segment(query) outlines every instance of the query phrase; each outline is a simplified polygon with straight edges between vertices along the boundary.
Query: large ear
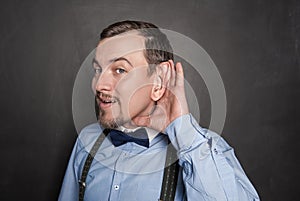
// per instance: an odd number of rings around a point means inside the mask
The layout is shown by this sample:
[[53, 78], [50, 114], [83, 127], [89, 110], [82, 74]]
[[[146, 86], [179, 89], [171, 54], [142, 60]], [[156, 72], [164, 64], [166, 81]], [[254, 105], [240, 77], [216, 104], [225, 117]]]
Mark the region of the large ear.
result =
[[153, 86], [152, 90], [151, 97], [153, 101], [157, 101], [161, 99], [163, 96], [166, 90], [166, 85], [168, 81], [170, 78], [170, 70], [172, 63], [171, 65], [170, 61], [165, 61], [167, 62], [162, 62], [156, 67], [156, 71], [154, 73]]

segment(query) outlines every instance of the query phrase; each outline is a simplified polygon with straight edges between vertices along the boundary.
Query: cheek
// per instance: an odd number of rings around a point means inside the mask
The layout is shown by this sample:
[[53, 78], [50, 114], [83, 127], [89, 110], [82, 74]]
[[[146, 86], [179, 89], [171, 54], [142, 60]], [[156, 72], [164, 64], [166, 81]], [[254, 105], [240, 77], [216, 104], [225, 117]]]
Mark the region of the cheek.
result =
[[122, 110], [124, 115], [126, 114], [130, 116], [131, 117], [137, 114], [143, 110], [146, 106], [150, 104], [150, 97], [153, 84], [152, 83], [152, 78], [148, 76], [148, 74], [147, 67], [140, 67], [130, 71], [131, 72], [121, 79], [119, 81], [116, 87], [116, 93], [118, 94], [117, 96], [121, 98]]
[[130, 117], [133, 117], [137, 115], [142, 115], [146, 112], [148, 112], [147, 108], [148, 108], [151, 102], [150, 94], [151, 90], [151, 86], [148, 85], [148, 86], [141, 87], [136, 90], [128, 100], [129, 112]]
[[132, 117], [144, 111], [150, 103], [151, 99], [150, 97], [152, 88], [152, 86], [147, 79], [134, 79], [136, 80], [131, 79], [130, 82], [127, 80], [120, 81], [117, 89], [117, 93], [120, 95], [123, 113], [124, 114], [128, 114], [125, 116], [129, 116]]

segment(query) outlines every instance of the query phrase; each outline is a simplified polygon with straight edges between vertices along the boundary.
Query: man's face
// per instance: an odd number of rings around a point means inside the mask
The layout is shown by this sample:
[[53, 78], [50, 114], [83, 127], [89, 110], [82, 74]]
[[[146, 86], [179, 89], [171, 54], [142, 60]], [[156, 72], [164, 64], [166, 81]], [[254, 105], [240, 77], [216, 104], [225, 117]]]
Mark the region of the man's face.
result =
[[113, 128], [122, 125], [129, 128], [134, 126], [131, 120], [136, 117], [149, 115], [153, 107], [154, 103], [150, 96], [151, 96], [153, 77], [148, 72], [148, 64], [145, 58], [144, 53], [145, 48], [144, 37], [137, 34], [137, 32], [130, 32], [102, 40], [97, 47], [93, 65], [95, 69], [95, 75], [93, 79], [92, 86], [96, 96], [97, 103], [99, 107], [99, 121], [104, 127]]

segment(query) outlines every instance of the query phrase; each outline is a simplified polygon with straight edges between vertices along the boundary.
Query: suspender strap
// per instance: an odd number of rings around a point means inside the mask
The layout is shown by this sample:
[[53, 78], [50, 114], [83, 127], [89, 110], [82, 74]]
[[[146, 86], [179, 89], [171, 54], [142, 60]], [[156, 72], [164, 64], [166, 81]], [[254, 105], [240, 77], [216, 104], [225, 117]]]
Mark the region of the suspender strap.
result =
[[84, 196], [86, 184], [86, 179], [90, 168], [93, 160], [100, 146], [104, 140], [107, 135], [110, 131], [109, 129], [105, 129], [102, 133], [97, 139], [88, 155], [84, 165], [82, 173], [81, 178], [79, 181], [79, 201], [83, 201], [84, 200]]
[[[160, 201], [174, 201], [177, 183], [179, 168], [179, 166], [177, 156], [177, 152], [176, 150], [170, 142], [167, 149], [167, 154], [165, 164], [164, 172], [163, 181], [161, 189]], [[86, 179], [93, 160], [98, 150], [105, 138], [109, 133], [111, 129], [105, 129], [101, 135], [99, 136], [88, 155], [85, 162], [82, 173], [81, 178], [79, 181], [79, 201], [83, 201], [84, 200], [84, 196], [86, 185]]]
[[172, 143], [169, 143], [167, 150], [167, 155], [165, 163], [164, 173], [162, 186], [161, 190], [160, 199], [159, 201], [174, 201], [176, 190], [178, 177], [179, 167], [177, 155], [177, 152]]

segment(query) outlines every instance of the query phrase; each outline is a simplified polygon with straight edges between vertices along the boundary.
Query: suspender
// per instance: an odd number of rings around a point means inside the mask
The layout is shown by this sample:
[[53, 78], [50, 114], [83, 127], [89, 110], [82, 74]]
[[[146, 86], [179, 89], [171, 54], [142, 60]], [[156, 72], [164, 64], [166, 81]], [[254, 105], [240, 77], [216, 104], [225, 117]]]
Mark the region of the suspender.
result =
[[179, 168], [179, 167], [177, 155], [177, 150], [173, 147], [172, 143], [169, 143], [167, 150], [167, 154], [165, 164], [163, 179], [163, 183], [162, 184], [160, 197], [159, 201], [174, 201], [176, 191]]
[[86, 178], [88, 174], [90, 168], [95, 155], [99, 148], [102, 143], [107, 135], [110, 131], [109, 129], [105, 129], [101, 135], [98, 138], [92, 148], [88, 155], [84, 165], [82, 173], [81, 178], [79, 181], [79, 201], [83, 201], [84, 200], [84, 196], [86, 184]]
[[[162, 184], [160, 197], [159, 201], [174, 201], [176, 190], [178, 175], [179, 170], [179, 166], [177, 156], [177, 152], [175, 148], [173, 147], [171, 143], [169, 143], [167, 150], [167, 154], [166, 158], [163, 178], [163, 182]], [[105, 129], [101, 135], [99, 136], [88, 155], [84, 165], [82, 173], [81, 178], [79, 181], [79, 201], [84, 201], [84, 196], [86, 185], [86, 179], [94, 157], [105, 138], [109, 133], [111, 129]]]

